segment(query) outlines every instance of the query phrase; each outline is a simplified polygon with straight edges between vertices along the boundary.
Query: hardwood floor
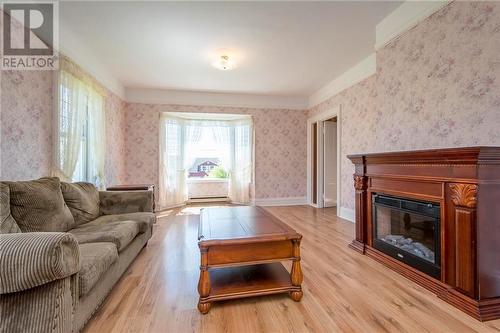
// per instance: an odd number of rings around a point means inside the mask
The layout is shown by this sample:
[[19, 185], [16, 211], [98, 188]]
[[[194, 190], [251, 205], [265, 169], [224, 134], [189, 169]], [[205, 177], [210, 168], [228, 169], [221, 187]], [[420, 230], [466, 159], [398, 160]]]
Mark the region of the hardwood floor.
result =
[[317, 209], [308, 206], [276, 207], [266, 208], [273, 214], [303, 234], [302, 249], [303, 288], [304, 294], [301, 302], [296, 303], [286, 295], [279, 295], [228, 301], [215, 303], [208, 315], [201, 315], [197, 309], [198, 294], [197, 287], [199, 272], [199, 251], [197, 245], [197, 233], [199, 205], [161, 213], [149, 244], [141, 253], [112, 291], [106, 301], [86, 327], [85, 332], [317, 332], [500, 332], [500, 320], [481, 323], [444, 302], [428, 291], [373, 260], [357, 253], [347, 247], [354, 234], [354, 224], [335, 217], [335, 208]]

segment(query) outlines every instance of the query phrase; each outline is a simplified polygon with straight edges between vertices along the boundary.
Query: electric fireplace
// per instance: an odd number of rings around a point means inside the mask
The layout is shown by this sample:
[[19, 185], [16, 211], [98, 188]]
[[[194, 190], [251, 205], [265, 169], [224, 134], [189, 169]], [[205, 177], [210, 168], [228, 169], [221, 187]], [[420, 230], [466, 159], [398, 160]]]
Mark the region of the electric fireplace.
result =
[[372, 197], [373, 231], [373, 247], [439, 280], [441, 274], [440, 263], [440, 207], [439, 203], [426, 202], [374, 193]]
[[[463, 147], [457, 148], [351, 155], [347, 157], [354, 163], [355, 237], [349, 247], [378, 261], [434, 293], [440, 298], [475, 318], [484, 321], [500, 318], [500, 147]], [[363, 276], [367, 281], [371, 276]]]

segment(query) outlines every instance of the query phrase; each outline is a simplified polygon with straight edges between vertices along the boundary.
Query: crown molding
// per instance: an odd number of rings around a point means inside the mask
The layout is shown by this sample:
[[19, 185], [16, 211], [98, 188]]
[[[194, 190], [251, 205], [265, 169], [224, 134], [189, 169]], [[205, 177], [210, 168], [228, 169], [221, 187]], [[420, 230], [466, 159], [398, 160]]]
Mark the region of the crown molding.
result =
[[283, 96], [269, 95], [247, 94], [207, 92], [203, 92], [163, 89], [135, 88], [125, 88], [125, 101], [131, 103], [160, 104], [197, 105], [228, 107], [270, 108], [277, 109], [287, 109], [304, 110], [308, 108], [307, 97], [295, 96]]
[[125, 90], [121, 82], [108, 70], [106, 66], [93, 55], [89, 50], [68, 27], [61, 27], [59, 34], [59, 51], [76, 63], [89, 74], [95, 78], [99, 83], [123, 100], [125, 96]]
[[309, 98], [309, 107], [312, 107], [350, 87], [370, 76], [376, 73], [376, 54], [372, 53], [367, 57], [327, 84], [314, 93]]
[[[406, 1], [383, 19], [376, 27], [376, 38], [375, 51], [386, 45], [391, 41], [396, 38], [451, 2], [453, 0], [438, 0], [434, 1]], [[376, 73], [376, 53], [373, 53], [355, 65], [339, 76], [334, 79], [311, 95], [309, 98], [309, 109], [346, 89], [358, 83], [364, 79]]]
[[376, 40], [375, 49], [377, 50], [386, 45], [391, 41], [410, 29], [414, 27], [431, 15], [451, 2], [450, 0], [439, 0], [435, 1], [406, 1], [383, 19], [376, 27]]

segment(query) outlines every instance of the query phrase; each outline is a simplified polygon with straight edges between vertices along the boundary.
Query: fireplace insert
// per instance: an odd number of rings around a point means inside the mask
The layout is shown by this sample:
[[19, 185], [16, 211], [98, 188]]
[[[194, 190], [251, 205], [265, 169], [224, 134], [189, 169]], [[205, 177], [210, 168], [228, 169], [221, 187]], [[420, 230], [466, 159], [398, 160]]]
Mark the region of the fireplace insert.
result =
[[405, 263], [439, 280], [441, 271], [440, 264], [440, 207], [439, 203], [419, 201], [385, 195], [372, 194], [373, 232], [373, 247], [396, 259]]

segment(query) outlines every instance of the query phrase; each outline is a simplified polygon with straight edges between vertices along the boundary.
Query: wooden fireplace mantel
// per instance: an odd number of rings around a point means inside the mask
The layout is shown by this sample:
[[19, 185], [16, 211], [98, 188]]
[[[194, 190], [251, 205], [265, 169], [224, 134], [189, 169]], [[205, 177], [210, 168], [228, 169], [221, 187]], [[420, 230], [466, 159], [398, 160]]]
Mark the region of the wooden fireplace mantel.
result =
[[[500, 147], [469, 147], [459, 148], [352, 155], [347, 157], [355, 164], [354, 180], [356, 236], [350, 247], [377, 260], [437, 294], [441, 298], [477, 319], [485, 321], [500, 318]], [[441, 279], [433, 278], [375, 249], [372, 245], [372, 197], [373, 193], [390, 195], [439, 203], [441, 208], [440, 240], [441, 246]]]

